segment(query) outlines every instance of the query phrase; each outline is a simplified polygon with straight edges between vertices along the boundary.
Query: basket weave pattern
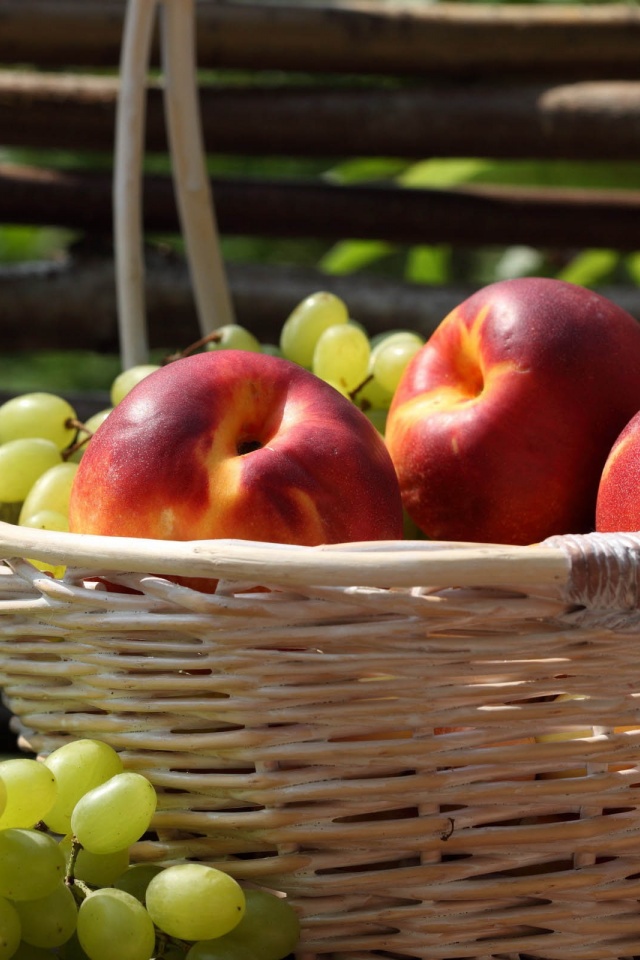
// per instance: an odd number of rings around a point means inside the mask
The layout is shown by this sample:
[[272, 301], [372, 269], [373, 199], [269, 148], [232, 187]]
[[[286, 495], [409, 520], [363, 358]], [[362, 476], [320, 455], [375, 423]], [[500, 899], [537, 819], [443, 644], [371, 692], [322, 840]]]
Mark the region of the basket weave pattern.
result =
[[[126, 765], [147, 775], [161, 793], [154, 828], [158, 837], [137, 844], [135, 858], [167, 862], [188, 857], [216, 864], [241, 879], [286, 891], [303, 917], [301, 956], [326, 954], [358, 960], [385, 951], [392, 957], [624, 958], [640, 953], [640, 783], [638, 539], [633, 537], [556, 538], [542, 547], [545, 561], [532, 571], [526, 551], [431, 544], [362, 545], [324, 550], [325, 576], [313, 569], [313, 548], [276, 548], [266, 577], [242, 576], [242, 562], [222, 564], [238, 574], [220, 580], [216, 594], [203, 594], [155, 575], [131, 572], [128, 558], [88, 570], [67, 549], [82, 538], [60, 537], [70, 566], [63, 581], [53, 581], [19, 558], [0, 568], [0, 685], [25, 742], [45, 754], [71, 738], [97, 737], [120, 749]], [[405, 586], [380, 586], [401, 565], [414, 564]], [[139, 592], [113, 592], [86, 580], [90, 573]], [[331, 561], [351, 565], [353, 585], [338, 584], [344, 573], [331, 573]], [[534, 739], [564, 732], [565, 739]]]

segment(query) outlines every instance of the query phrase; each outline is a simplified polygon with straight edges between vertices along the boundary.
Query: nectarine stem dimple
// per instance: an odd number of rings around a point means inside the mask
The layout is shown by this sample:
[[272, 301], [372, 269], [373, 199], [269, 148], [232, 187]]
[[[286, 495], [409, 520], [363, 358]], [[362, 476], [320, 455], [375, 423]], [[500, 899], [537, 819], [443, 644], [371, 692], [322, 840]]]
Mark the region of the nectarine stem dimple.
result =
[[242, 456], [262, 448], [263, 445], [260, 441], [248, 439], [239, 442], [236, 449], [239, 456]]

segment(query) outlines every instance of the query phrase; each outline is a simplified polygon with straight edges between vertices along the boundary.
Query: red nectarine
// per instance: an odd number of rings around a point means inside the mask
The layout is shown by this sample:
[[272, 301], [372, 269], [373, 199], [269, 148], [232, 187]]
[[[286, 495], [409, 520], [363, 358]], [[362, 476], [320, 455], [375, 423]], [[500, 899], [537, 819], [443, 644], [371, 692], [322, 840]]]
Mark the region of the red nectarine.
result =
[[596, 502], [596, 529], [600, 532], [635, 532], [640, 530], [640, 412], [635, 414], [623, 428], [613, 445], [607, 458], [601, 475]]
[[399, 477], [404, 504], [410, 516], [427, 536], [438, 539], [529, 544], [554, 534], [593, 530], [598, 481], [609, 450], [620, 429], [640, 407], [640, 324], [622, 308], [585, 288], [552, 279], [528, 278], [496, 282], [476, 292], [447, 316], [405, 370], [388, 414], [386, 440]]
[[79, 465], [70, 501], [70, 525], [73, 532], [182, 540], [217, 538], [233, 538], [312, 545], [334, 542], [402, 538], [402, 510], [396, 474], [382, 438], [362, 412], [333, 388], [293, 362], [263, 354], [229, 350], [199, 354], [172, 362], [146, 377], [118, 404], [93, 437]]

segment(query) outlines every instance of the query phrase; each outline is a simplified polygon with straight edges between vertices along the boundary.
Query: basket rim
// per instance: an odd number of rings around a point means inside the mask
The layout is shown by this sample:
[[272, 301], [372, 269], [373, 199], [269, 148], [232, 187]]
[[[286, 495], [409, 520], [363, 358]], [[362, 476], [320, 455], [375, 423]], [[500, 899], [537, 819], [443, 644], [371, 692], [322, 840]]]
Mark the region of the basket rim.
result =
[[218, 539], [179, 541], [69, 533], [32, 529], [0, 521], [0, 558], [9, 561], [18, 558], [104, 570], [238, 580], [273, 583], [294, 587], [312, 582], [329, 586], [349, 586], [355, 583], [372, 587], [457, 586], [479, 585], [511, 588], [514, 584], [562, 589], [570, 580], [571, 562], [562, 546], [541, 544], [521, 546], [456, 541], [388, 540], [306, 546], [246, 540]]

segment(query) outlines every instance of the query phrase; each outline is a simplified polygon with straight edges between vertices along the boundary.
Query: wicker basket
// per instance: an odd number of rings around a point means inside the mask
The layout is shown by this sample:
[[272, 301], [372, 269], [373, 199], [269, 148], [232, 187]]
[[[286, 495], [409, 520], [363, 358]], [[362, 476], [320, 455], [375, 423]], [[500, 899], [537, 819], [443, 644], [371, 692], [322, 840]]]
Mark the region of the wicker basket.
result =
[[[156, 838], [136, 845], [136, 859], [168, 862], [187, 857], [213, 863], [242, 879], [287, 892], [303, 918], [300, 956], [458, 958], [626, 958], [640, 953], [640, 770], [638, 570], [640, 535], [562, 537], [534, 547], [404, 542], [310, 548], [232, 541], [170, 543], [55, 534], [0, 524], [0, 624], [0, 685], [25, 741], [42, 754], [75, 737], [97, 737], [120, 749], [126, 765], [147, 775], [160, 791]], [[220, 580], [215, 595], [172, 584], [166, 576], [209, 576]], [[62, 582], [39, 573], [24, 557], [69, 564]], [[113, 593], [90, 574], [139, 591]]]

